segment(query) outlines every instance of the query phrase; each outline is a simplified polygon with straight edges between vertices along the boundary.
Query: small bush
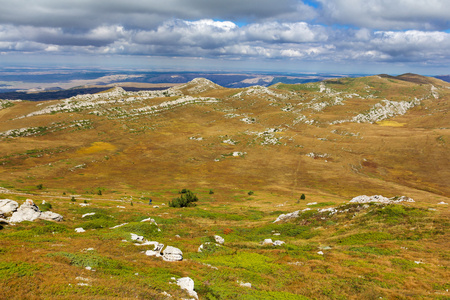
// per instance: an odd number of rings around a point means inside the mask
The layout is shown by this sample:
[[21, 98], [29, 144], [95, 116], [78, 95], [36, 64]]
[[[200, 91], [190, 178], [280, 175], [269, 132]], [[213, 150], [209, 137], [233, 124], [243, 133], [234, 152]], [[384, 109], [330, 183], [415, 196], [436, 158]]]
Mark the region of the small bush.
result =
[[42, 190], [43, 188], [43, 184], [39, 184], [36, 186], [38, 190]]
[[248, 194], [250, 196], [254, 194], [254, 192], [253, 191], [249, 191]]
[[301, 198], [300, 196], [300, 200], [305, 200], [306, 198], [305, 194], [302, 193]]
[[40, 206], [39, 204], [39, 209], [44, 212], [47, 211], [48, 211], [52, 209], [52, 205], [50, 203], [46, 202], [42, 203]]
[[189, 190], [184, 189], [180, 192], [181, 196], [179, 197], [174, 199], [168, 203], [170, 207], [174, 207], [178, 208], [183, 207], [192, 207], [197, 205], [193, 202], [198, 202], [198, 197], [193, 193]]
[[211, 190], [210, 189], [209, 194], [214, 194], [214, 192], [215, 191]]
[[71, 200], [72, 202], [76, 202], [75, 196], [74, 198], [72, 195]]

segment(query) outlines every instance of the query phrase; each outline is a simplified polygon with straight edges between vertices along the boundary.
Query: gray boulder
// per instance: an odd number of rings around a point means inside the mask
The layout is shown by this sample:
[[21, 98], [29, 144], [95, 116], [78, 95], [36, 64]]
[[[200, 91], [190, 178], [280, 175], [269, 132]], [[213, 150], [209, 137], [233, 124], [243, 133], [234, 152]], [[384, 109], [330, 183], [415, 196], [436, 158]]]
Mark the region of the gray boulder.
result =
[[19, 206], [17, 202], [9, 199], [1, 199], [0, 202], [0, 214], [8, 214], [16, 211]]
[[47, 212], [42, 212], [39, 217], [41, 219], [51, 221], [61, 221], [63, 220], [63, 216], [62, 215], [49, 211], [45, 211]]
[[10, 219], [10, 223], [19, 223], [25, 221], [33, 221], [40, 217], [41, 213], [38, 207], [34, 203], [31, 199], [27, 199], [17, 210], [17, 211], [13, 213]]

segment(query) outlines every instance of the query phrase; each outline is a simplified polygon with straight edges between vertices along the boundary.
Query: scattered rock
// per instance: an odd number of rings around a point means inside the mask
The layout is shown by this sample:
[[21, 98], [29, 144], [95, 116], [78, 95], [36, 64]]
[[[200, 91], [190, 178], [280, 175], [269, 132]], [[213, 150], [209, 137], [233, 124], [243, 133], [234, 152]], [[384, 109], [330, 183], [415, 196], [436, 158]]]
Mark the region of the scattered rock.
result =
[[74, 230], [78, 233], [81, 233], [86, 231], [84, 229], [80, 227], [81, 228], [77, 228]]
[[312, 209], [309, 208], [305, 208], [307, 209], [295, 211], [291, 213], [286, 214], [282, 214], [272, 223], [275, 223], [281, 221], [286, 221], [292, 219], [298, 218], [300, 212], [302, 212], [307, 211]]
[[122, 223], [124, 224], [120, 224], [112, 227], [109, 229], [115, 229], [123, 226], [129, 224], [127, 223]]
[[317, 254], [321, 255], [325, 255], [324, 254], [322, 251], [318, 251]]
[[95, 215], [95, 213], [87, 213], [83, 215], [82, 214], [82, 218], [86, 218], [84, 217]]
[[437, 203], [440, 205], [448, 205], [448, 203], [442, 201], [442, 202]]
[[183, 254], [181, 250], [177, 248], [171, 246], [167, 246], [165, 250], [163, 252], [163, 259], [166, 261], [181, 261], [183, 258]]
[[310, 202], [312, 203], [307, 203], [308, 207], [310, 205], [315, 205], [318, 203], [316, 202]]
[[224, 243], [224, 238], [223, 238], [220, 236], [216, 235], [214, 236], [216, 243], [223, 245]]
[[141, 221], [142, 222], [151, 222], [149, 223], [153, 224], [157, 225], [156, 221], [152, 218], [148, 218]]
[[17, 202], [9, 199], [1, 199], [0, 202], [0, 214], [7, 214], [15, 212], [19, 206]]
[[190, 296], [194, 297], [197, 299], [198, 299], [198, 295], [197, 294], [194, 290], [194, 282], [191, 278], [187, 277], [183, 277], [183, 278], [178, 279], [176, 283], [182, 289], [186, 290]]
[[241, 287], [243, 287], [252, 288], [252, 284], [247, 282], [248, 283], [246, 283], [239, 281], [238, 282]]

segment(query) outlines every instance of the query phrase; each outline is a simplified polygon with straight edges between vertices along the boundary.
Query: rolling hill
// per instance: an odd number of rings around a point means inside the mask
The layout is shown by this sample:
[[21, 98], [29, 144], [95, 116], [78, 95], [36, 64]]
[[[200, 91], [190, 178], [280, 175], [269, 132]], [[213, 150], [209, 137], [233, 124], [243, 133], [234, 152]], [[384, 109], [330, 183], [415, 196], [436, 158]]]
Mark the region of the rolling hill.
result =
[[[24, 252], [37, 252], [36, 258], [24, 261], [34, 274], [42, 274], [47, 265], [52, 278], [56, 268], [62, 268], [73, 278], [86, 273], [95, 278], [88, 288], [65, 289], [61, 297], [68, 297], [71, 293], [90, 298], [164, 298], [163, 290], [175, 295], [184, 295], [168, 283], [171, 277], [195, 276], [196, 289], [201, 299], [244, 299], [363, 298], [448, 297], [448, 284], [443, 279], [448, 273], [448, 205], [450, 194], [450, 116], [450, 84], [439, 79], [412, 74], [397, 76], [384, 75], [355, 78], [341, 78], [303, 84], [275, 84], [269, 87], [224, 88], [202, 77], [161, 91], [126, 91], [118, 87], [96, 94], [80, 95], [65, 99], [40, 102], [0, 100], [0, 182], [5, 198], [20, 200], [31, 198], [38, 202], [45, 199], [66, 216], [57, 238], [32, 232], [49, 225], [43, 221], [14, 227], [4, 225], [0, 253], [10, 263], [19, 261]], [[133, 231], [177, 246], [188, 254], [183, 262], [172, 265], [145, 257], [131, 245], [119, 242]], [[352, 205], [347, 202], [358, 195], [381, 195], [395, 199], [403, 195], [414, 199], [414, 203], [386, 205], [386, 211], [378, 205]], [[165, 206], [183, 187], [196, 192], [201, 200], [195, 208], [176, 209]], [[73, 256], [89, 243], [94, 245], [99, 273], [84, 271]], [[93, 211], [102, 216], [85, 238], [72, 232], [75, 227], [83, 224], [80, 214]], [[197, 254], [197, 247], [215, 234], [225, 235], [226, 247]], [[62, 277], [54, 284], [48, 279], [41, 278], [42, 297], [47, 298], [71, 281]], [[29, 277], [16, 276], [20, 271], [13, 272], [14, 282], [0, 282], [6, 297], [14, 296], [14, 284], [22, 285]], [[163, 228], [162, 233], [137, 226], [144, 217], [155, 217]], [[287, 243], [279, 248], [258, 243], [278, 232]], [[134, 272], [145, 276], [123, 290], [112, 287], [126, 281]], [[305, 210], [300, 215], [279, 225], [271, 223], [280, 215]], [[132, 229], [115, 234], [109, 229], [120, 221], [135, 225]], [[15, 249], [22, 242], [21, 229], [28, 250]], [[66, 244], [64, 252], [56, 252], [54, 244]], [[329, 255], [317, 254], [320, 249], [335, 249]], [[238, 285], [238, 281], [252, 282], [252, 288]], [[413, 263], [422, 254], [427, 263]], [[317, 207], [315, 215], [304, 209]], [[148, 206], [148, 197], [159, 207]], [[20, 294], [27, 298], [31, 289]], [[90, 206], [77, 206], [81, 200]], [[9, 269], [4, 262], [0, 271]], [[301, 194], [306, 194], [306, 200], [299, 200]], [[216, 273], [211, 266], [220, 268]]]

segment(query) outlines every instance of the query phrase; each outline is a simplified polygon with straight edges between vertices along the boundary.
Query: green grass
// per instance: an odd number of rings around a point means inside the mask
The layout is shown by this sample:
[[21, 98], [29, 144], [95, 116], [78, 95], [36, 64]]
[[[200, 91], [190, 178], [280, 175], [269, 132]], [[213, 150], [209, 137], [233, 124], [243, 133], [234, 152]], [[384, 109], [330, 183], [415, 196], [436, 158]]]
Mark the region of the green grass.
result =
[[375, 232], [371, 231], [373, 232], [358, 233], [347, 236], [340, 238], [336, 241], [338, 244], [345, 245], [364, 245], [370, 243], [376, 243], [394, 239], [394, 238], [390, 233], [384, 232]]

